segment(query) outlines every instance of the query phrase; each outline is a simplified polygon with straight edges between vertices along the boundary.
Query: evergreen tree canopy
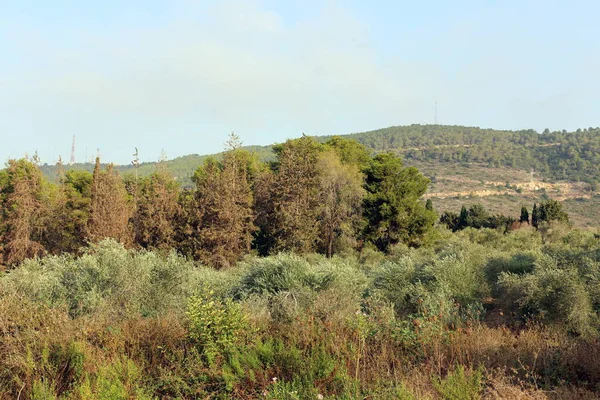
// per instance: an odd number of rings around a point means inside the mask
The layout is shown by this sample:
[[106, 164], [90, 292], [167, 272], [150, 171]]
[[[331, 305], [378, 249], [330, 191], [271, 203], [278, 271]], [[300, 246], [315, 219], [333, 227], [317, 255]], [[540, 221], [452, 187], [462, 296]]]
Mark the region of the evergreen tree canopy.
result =
[[365, 231], [365, 237], [373, 242], [380, 250], [385, 251], [392, 245], [398, 243], [405, 243], [411, 245], [418, 245], [424, 241], [428, 233], [432, 230], [436, 217], [435, 212], [426, 209], [425, 205], [421, 200], [421, 196], [426, 192], [429, 180], [425, 177], [415, 168], [411, 167], [405, 168], [400, 158], [390, 153], [383, 153], [372, 158], [365, 169], [366, 179], [365, 187], [367, 192], [364, 202], [364, 212], [367, 223]]

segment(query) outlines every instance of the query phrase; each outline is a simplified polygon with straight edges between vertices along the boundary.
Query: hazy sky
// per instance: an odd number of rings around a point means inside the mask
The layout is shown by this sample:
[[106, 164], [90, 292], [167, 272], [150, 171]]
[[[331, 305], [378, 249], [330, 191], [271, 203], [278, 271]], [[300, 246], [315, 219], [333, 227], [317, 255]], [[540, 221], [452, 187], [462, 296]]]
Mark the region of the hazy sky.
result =
[[81, 0], [0, 0], [0, 161], [38, 150], [43, 162], [54, 163], [59, 154], [68, 161], [72, 135], [77, 137], [77, 161], [93, 155], [99, 147], [103, 160], [129, 164], [135, 145], [143, 161], [155, 161], [163, 148], [169, 158], [192, 153], [220, 152], [230, 130], [240, 135], [245, 144], [266, 144], [305, 134], [351, 133], [394, 125], [433, 123], [436, 98], [440, 123], [512, 129], [570, 129], [600, 125], [600, 3], [596, 1], [509, 0], [435, 1], [300, 0], [296, 1]]

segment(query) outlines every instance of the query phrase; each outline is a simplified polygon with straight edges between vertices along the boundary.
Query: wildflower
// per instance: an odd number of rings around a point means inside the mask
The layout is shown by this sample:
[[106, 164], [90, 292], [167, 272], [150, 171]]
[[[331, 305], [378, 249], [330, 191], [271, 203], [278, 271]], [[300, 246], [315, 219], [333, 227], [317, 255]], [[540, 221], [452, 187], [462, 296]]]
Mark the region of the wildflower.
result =
[[317, 396], [317, 399], [319, 400], [323, 400], [324, 398], [324, 396], [323, 395], [319, 393]]

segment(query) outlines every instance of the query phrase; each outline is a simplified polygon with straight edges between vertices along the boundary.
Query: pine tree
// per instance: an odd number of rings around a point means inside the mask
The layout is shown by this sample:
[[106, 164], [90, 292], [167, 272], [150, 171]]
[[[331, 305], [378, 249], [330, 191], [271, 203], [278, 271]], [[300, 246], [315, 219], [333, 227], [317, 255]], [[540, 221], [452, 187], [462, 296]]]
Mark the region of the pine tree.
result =
[[122, 180], [118, 174], [114, 172], [112, 164], [107, 167], [105, 171], [101, 171], [100, 164], [100, 159], [96, 157], [96, 161], [93, 176], [91, 199], [90, 216], [88, 227], [89, 238], [95, 242], [108, 238], [112, 238], [125, 244], [131, 244], [132, 236], [129, 226], [129, 220], [132, 214], [131, 209], [127, 201], [127, 194]]
[[321, 249], [328, 257], [332, 257], [335, 245], [345, 241], [346, 245], [355, 240], [362, 221], [361, 204], [366, 192], [363, 187], [364, 176], [355, 165], [350, 164], [344, 165], [333, 151], [322, 153], [317, 166], [321, 172], [320, 177], [319, 226], [320, 230], [319, 241]]
[[139, 185], [139, 196], [137, 200], [137, 205], [133, 219], [134, 223], [135, 242], [143, 248], [170, 249], [174, 247], [175, 229], [173, 223], [179, 210], [178, 197], [178, 187], [176, 182], [170, 174], [163, 168], [159, 168], [155, 173], [148, 178], [143, 180]]
[[367, 165], [370, 159], [369, 150], [362, 144], [354, 140], [345, 138], [338, 136], [334, 136], [325, 143], [325, 147], [332, 149], [338, 156], [342, 163], [347, 165], [350, 164], [354, 165], [362, 169]]
[[365, 217], [368, 223], [365, 230], [365, 238], [371, 241], [382, 251], [387, 251], [392, 244], [403, 243], [414, 246], [422, 244], [432, 230], [437, 217], [435, 212], [426, 209], [424, 204], [421, 200], [421, 196], [426, 192], [429, 180], [413, 167], [404, 168], [401, 159], [390, 153], [384, 153], [374, 157], [365, 170], [367, 195], [364, 202]]
[[208, 159], [195, 175], [196, 191], [195, 199], [198, 221], [196, 227], [199, 243], [195, 255], [202, 261], [210, 265], [220, 268], [229, 266], [236, 262], [249, 252], [255, 229], [254, 220], [252, 191], [248, 177], [248, 162], [250, 158], [247, 153], [239, 148], [240, 143], [238, 137], [232, 134], [228, 142], [229, 150], [224, 154], [221, 164], [213, 159]]
[[38, 166], [22, 158], [22, 160], [9, 160], [5, 182], [1, 187], [3, 201], [2, 214], [2, 225], [1, 229], [3, 248], [3, 263], [7, 265], [15, 265], [26, 259], [44, 254], [45, 250], [40, 241], [44, 231], [43, 221], [44, 213], [44, 205], [41, 201], [42, 191], [42, 176]]
[[569, 222], [569, 218], [567, 213], [563, 209], [562, 203], [555, 200], [549, 199], [539, 204], [538, 210], [538, 224], [544, 221], [546, 222], [555, 221], [567, 223]]
[[289, 141], [275, 148], [278, 158], [275, 166], [276, 172], [270, 199], [273, 203], [274, 217], [274, 224], [270, 233], [273, 237], [274, 247], [271, 251], [294, 251], [300, 253], [307, 253], [315, 251], [318, 242], [319, 228], [318, 221], [320, 197], [319, 195], [320, 179], [318, 164], [319, 155], [322, 149], [321, 145], [313, 139], [307, 136]]
[[45, 222], [46, 229], [43, 240], [43, 244], [50, 253], [55, 254], [76, 252], [86, 244], [87, 234], [87, 227], [90, 213], [92, 174], [86, 171], [71, 170], [66, 173], [63, 173], [58, 185], [51, 190], [51, 194], [48, 198], [48, 207], [50, 211]]

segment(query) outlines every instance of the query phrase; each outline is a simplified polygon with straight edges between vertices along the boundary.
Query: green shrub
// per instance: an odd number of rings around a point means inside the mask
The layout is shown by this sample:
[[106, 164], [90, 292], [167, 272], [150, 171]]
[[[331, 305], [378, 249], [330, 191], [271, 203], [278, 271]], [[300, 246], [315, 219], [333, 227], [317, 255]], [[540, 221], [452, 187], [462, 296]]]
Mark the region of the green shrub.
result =
[[379, 296], [392, 304], [397, 314], [403, 316], [415, 312], [414, 304], [410, 302], [410, 294], [412, 290], [416, 275], [416, 267], [411, 258], [404, 257], [395, 262], [387, 262], [380, 265], [371, 272], [372, 280], [372, 287], [370, 293], [373, 296]]
[[551, 322], [563, 325], [567, 328], [581, 334], [593, 334], [597, 328], [597, 315], [593, 309], [590, 295], [579, 276], [578, 271], [574, 268], [561, 268], [551, 264], [552, 260], [545, 260], [549, 265], [543, 265], [541, 258], [536, 265], [535, 269], [531, 274], [519, 275], [512, 273], [501, 273], [498, 284], [503, 296], [503, 302], [509, 307], [516, 308], [524, 315], [531, 314], [547, 322]]
[[487, 282], [491, 287], [495, 287], [501, 273], [505, 272], [520, 275], [532, 272], [534, 268], [534, 264], [539, 254], [531, 252], [526, 252], [524, 253], [518, 253], [509, 257], [505, 256], [503, 257], [490, 259], [485, 268], [485, 274]]
[[482, 268], [478, 265], [466, 260], [460, 255], [450, 255], [435, 260], [430, 264], [425, 266], [420, 273], [421, 280], [425, 282], [429, 281], [434, 286], [440, 286], [446, 288], [449, 292], [450, 296], [462, 306], [467, 306], [478, 301], [490, 292], [485, 281]]
[[96, 374], [87, 376], [78, 389], [78, 395], [83, 399], [114, 400], [127, 400], [133, 398], [140, 400], [151, 400], [152, 398], [148, 390], [142, 386], [142, 373], [140, 369], [132, 360], [125, 357], [121, 357], [107, 364], [100, 365]]
[[310, 261], [294, 255], [282, 255], [252, 260], [241, 268], [244, 272], [240, 279], [239, 284], [233, 291], [235, 298], [239, 300], [247, 299], [258, 296], [267, 299], [268, 306], [271, 317], [277, 321], [288, 322], [302, 311], [313, 305], [321, 293], [334, 291], [348, 294], [347, 299], [351, 302], [365, 290], [367, 277], [350, 261], [337, 258], [329, 259], [322, 257], [316, 257]]
[[313, 267], [307, 260], [295, 255], [279, 255], [277, 256], [253, 260], [248, 271], [241, 279], [240, 285], [237, 289], [237, 297], [243, 297], [253, 293], [264, 294], [273, 294], [283, 292], [290, 292], [294, 291], [299, 292], [307, 289], [317, 291], [321, 289], [326, 288], [333, 278], [331, 271], [323, 271]]
[[202, 278], [206, 276], [202, 268], [196, 268], [194, 264], [174, 254], [163, 257], [157, 253], [144, 251], [128, 251], [122, 245], [111, 240], [105, 240], [91, 247], [81, 256], [50, 256], [35, 260], [28, 260], [0, 281], [0, 291], [7, 293], [21, 293], [32, 299], [54, 307], [63, 305], [67, 306], [72, 317], [93, 314], [100, 311], [123, 316], [150, 315], [174, 311], [183, 312], [187, 299], [193, 292]]
[[210, 360], [214, 355], [233, 350], [242, 343], [249, 332], [250, 328], [240, 306], [229, 299], [222, 301], [214, 296], [214, 292], [205, 286], [197, 295], [192, 296], [189, 300], [186, 313], [188, 321], [188, 335], [191, 340], [200, 347]]
[[47, 380], [43, 379], [39, 379], [34, 381], [33, 385], [30, 400], [56, 400], [57, 397], [51, 384]]
[[467, 371], [464, 366], [457, 366], [453, 371], [449, 372], [447, 376], [442, 379], [433, 377], [432, 382], [436, 390], [444, 400], [476, 400], [481, 398], [481, 393], [483, 390], [483, 374], [481, 370], [471, 370]]

